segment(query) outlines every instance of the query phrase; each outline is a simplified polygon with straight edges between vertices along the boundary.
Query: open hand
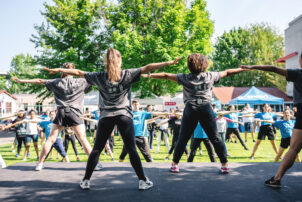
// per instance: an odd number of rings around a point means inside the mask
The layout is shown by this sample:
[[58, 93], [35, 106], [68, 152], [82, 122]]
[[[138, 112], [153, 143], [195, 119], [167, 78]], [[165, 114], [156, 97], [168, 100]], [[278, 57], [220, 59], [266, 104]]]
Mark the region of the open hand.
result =
[[49, 71], [50, 74], [55, 74], [60, 72], [59, 69], [59, 68], [50, 69], [46, 67], [43, 67], [43, 70], [48, 71]]
[[182, 56], [178, 58], [173, 61], [173, 64], [178, 64], [178, 63], [183, 57]]
[[21, 81], [16, 77], [12, 77], [12, 80], [16, 82], [21, 83]]
[[253, 69], [253, 66], [251, 65], [240, 65], [240, 68], [247, 70], [249, 70]]

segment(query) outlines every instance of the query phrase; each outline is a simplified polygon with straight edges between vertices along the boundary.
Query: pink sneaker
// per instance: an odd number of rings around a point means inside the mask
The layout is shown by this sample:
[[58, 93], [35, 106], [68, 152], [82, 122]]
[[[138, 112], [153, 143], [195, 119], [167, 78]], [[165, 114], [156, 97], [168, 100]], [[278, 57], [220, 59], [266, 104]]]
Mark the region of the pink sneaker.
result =
[[224, 174], [228, 174], [229, 172], [229, 168], [224, 166], [222, 166], [221, 169], [221, 173]]
[[171, 172], [174, 173], [179, 173], [179, 169], [178, 165], [172, 165], [170, 169]]

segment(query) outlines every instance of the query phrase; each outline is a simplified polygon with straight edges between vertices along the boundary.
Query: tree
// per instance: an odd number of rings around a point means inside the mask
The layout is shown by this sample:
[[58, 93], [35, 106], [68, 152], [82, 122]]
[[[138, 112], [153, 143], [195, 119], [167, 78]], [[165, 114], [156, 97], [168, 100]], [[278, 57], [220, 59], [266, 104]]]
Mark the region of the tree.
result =
[[[66, 62], [73, 62], [76, 66], [76, 68], [88, 71], [96, 71], [103, 69], [102, 56], [109, 43], [108, 33], [104, 27], [100, 12], [100, 5], [101, 1], [79, 0], [54, 0], [52, 5], [44, 3], [45, 11], [40, 13], [45, 17], [46, 22], [35, 26], [37, 33], [36, 35], [32, 35], [31, 41], [35, 44], [38, 49], [40, 54], [34, 57], [38, 65], [45, 66], [52, 68], [59, 67]], [[34, 85], [31, 92], [39, 92], [41, 96], [45, 97], [50, 96], [50, 92], [38, 85]], [[58, 75], [52, 76], [41, 70], [37, 76], [40, 78], [48, 79], [58, 77]]]
[[[28, 54], [27, 55], [21, 54], [15, 56], [12, 60], [8, 74], [8, 78], [10, 77], [16, 76], [20, 78], [33, 78], [37, 75], [38, 71], [37, 66], [36, 68], [35, 62], [32, 56]], [[7, 79], [7, 78], [1, 78], [1, 84], [5, 85], [4, 89], [10, 93], [17, 93], [29, 91], [31, 88], [31, 86], [27, 84], [22, 84], [22, 85]]]
[[[203, 0], [193, 0], [188, 7], [185, 0], [171, 0], [167, 1], [157, 0], [119, 0], [118, 3], [103, 9], [106, 17], [106, 23], [111, 36], [112, 45], [121, 52], [123, 59], [123, 67], [125, 69], [143, 66], [149, 63], [172, 60], [179, 56], [185, 57], [194, 52], [202, 53], [206, 55], [210, 53], [212, 49], [210, 38], [213, 32], [213, 24], [206, 9], [206, 2]], [[164, 80], [143, 79], [143, 82], [136, 83], [133, 87], [133, 90], [138, 91], [141, 97], [149, 96], [153, 93], [157, 95], [163, 95], [168, 93], [172, 94], [182, 89], [176, 83]], [[175, 67], [168, 67], [161, 71], [173, 73], [179, 73], [188, 72], [185, 58]]]
[[[284, 38], [270, 25], [262, 23], [263, 24], [253, 24], [244, 28], [235, 28], [228, 32], [225, 32], [222, 36], [218, 37], [214, 47], [215, 49], [212, 55], [213, 63], [211, 70], [216, 71], [222, 71], [229, 68], [236, 68], [241, 64], [254, 65], [252, 64], [277, 65], [276, 60], [284, 55], [283, 46], [284, 48]], [[232, 77], [225, 78], [221, 81], [221, 85], [226, 86], [256, 86], [260, 87], [265, 86], [270, 86], [277, 87], [282, 90], [285, 91], [286, 82], [284, 78], [276, 74], [262, 71], [251, 71], [247, 72], [241, 73]]]

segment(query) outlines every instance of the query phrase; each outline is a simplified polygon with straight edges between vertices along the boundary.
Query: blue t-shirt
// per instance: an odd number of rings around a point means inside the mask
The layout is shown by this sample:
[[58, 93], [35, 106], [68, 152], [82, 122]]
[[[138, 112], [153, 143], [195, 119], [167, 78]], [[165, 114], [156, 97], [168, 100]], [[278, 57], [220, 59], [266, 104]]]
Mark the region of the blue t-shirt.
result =
[[295, 120], [291, 120], [287, 121], [285, 120], [281, 120], [283, 121], [276, 121], [273, 125], [279, 129], [280, 129], [282, 139], [283, 138], [287, 138], [291, 137], [293, 129], [295, 124]]
[[96, 110], [91, 113], [93, 114], [95, 119], [98, 120], [99, 120], [100, 114], [100, 110]]
[[204, 130], [200, 124], [201, 123], [198, 123], [194, 131], [194, 136], [192, 137], [202, 139], [207, 138], [208, 138], [208, 137]]
[[50, 121], [50, 117], [44, 114], [45, 115], [40, 116], [42, 120], [46, 121]]
[[146, 119], [150, 119], [151, 117], [151, 112], [141, 111], [133, 111], [133, 120], [135, 132], [135, 136], [144, 136], [145, 122]]
[[[47, 140], [50, 134], [53, 123], [52, 121], [40, 121], [39, 124], [41, 127], [45, 129], [45, 134], [46, 140]], [[58, 140], [58, 138], [61, 139], [61, 133], [60, 133], [57, 138]]]
[[[273, 113], [265, 112], [261, 112], [263, 113], [259, 113], [255, 114], [255, 118], [257, 119], [270, 121], [274, 121], [273, 117], [274, 117]], [[263, 122], [261, 122], [261, 126], [266, 125], [272, 125], [271, 123]]]
[[[223, 116], [230, 119], [233, 121], [238, 121], [238, 116], [241, 114], [238, 112], [233, 112], [235, 113], [231, 113]], [[230, 128], [238, 128], [238, 123], [234, 122], [227, 122], [227, 127]]]

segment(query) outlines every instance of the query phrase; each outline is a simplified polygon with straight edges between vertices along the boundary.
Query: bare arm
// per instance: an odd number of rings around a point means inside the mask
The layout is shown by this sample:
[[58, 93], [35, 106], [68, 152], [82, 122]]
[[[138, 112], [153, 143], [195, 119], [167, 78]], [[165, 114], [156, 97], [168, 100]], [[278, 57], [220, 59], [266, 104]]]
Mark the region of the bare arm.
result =
[[234, 75], [244, 71], [248, 71], [250, 69], [239, 68], [235, 68], [237, 69], [228, 69], [224, 71], [222, 71], [220, 72], [221, 78], [224, 78], [225, 77]]
[[13, 124], [10, 124], [1, 128], [3, 129], [1, 130], [8, 129], [17, 125], [25, 122], [24, 120], [17, 122]]
[[13, 117], [17, 116], [17, 113], [14, 114], [6, 116], [0, 117], [0, 120], [4, 120], [9, 119]]
[[18, 83], [25, 83], [36, 84], [45, 85], [45, 80], [41, 79], [35, 79], [21, 80], [16, 77], [12, 77], [12, 80]]
[[166, 66], [177, 64], [182, 57], [180, 57], [178, 58], [173, 61], [158, 63], [152, 63], [145, 66], [141, 67], [141, 70], [142, 74], [145, 73], [159, 69], [160, 69]]
[[270, 65], [244, 65], [240, 66], [244, 69], [257, 70], [267, 71], [276, 73], [283, 76], [287, 77], [287, 70], [283, 68]]
[[148, 75], [146, 74], [142, 74], [141, 76], [145, 78], [150, 78], [161, 79], [165, 79], [170, 80], [176, 82], [177, 82], [176, 75], [177, 74], [163, 73], [155, 73], [153, 74]]
[[63, 73], [65, 74], [79, 77], [84, 78], [84, 76], [85, 72], [81, 70], [76, 69], [72, 69], [58, 68], [51, 69], [44, 67], [43, 68], [43, 69], [50, 72], [50, 74]]
[[259, 121], [264, 122], [274, 124], [274, 121], [266, 120], [261, 120]]
[[158, 124], [157, 123], [157, 127], [158, 127], [167, 123], [168, 123], [169, 120], [167, 120], [162, 122]]

